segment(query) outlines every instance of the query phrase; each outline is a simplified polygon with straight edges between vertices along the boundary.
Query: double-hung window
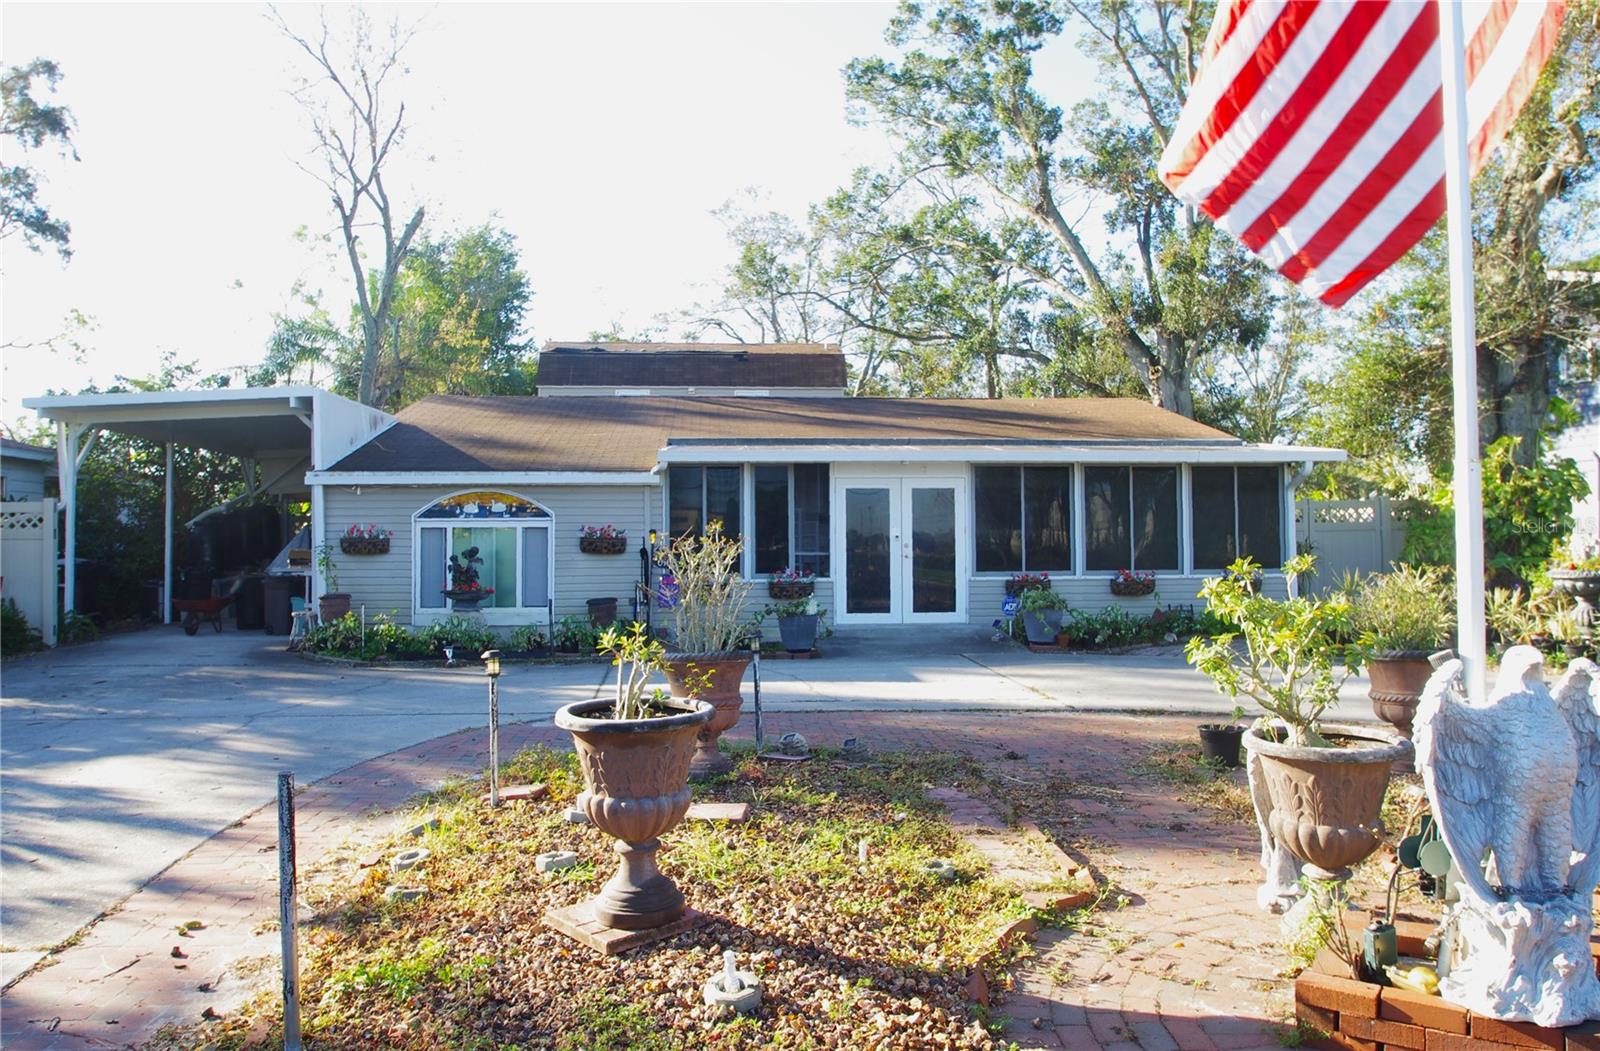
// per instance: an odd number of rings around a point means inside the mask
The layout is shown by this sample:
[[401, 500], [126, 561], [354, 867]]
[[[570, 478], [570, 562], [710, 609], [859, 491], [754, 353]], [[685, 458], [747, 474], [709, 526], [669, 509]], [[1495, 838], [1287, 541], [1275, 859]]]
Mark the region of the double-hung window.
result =
[[479, 491], [447, 496], [416, 513], [418, 604], [420, 610], [445, 612], [450, 604], [443, 592], [450, 585], [449, 560], [452, 555], [463, 561], [469, 549], [477, 548], [479, 585], [494, 592], [481, 601], [484, 611], [515, 614], [520, 611], [546, 612], [551, 594], [551, 516], [542, 506], [505, 492]]
[[1193, 517], [1193, 560], [1196, 570], [1221, 570], [1246, 554], [1263, 567], [1278, 568], [1282, 563], [1283, 488], [1280, 467], [1195, 467], [1191, 469]]
[[741, 536], [741, 510], [742, 468], [738, 466], [674, 466], [669, 469], [669, 507], [668, 526], [670, 535], [676, 537], [686, 535], [701, 536], [708, 521], [720, 520], [724, 535], [736, 539]]
[[975, 564], [977, 572], [1070, 572], [1072, 568], [1071, 521], [1072, 468], [1068, 466], [975, 466], [974, 471], [974, 500]]
[[1085, 468], [1085, 567], [1087, 571], [1134, 570], [1179, 570], [1178, 497], [1179, 472], [1176, 467], [1093, 466]]
[[789, 568], [807, 570], [819, 577], [829, 576], [829, 470], [827, 464], [763, 465], [753, 467], [752, 547], [755, 574], [768, 574]]

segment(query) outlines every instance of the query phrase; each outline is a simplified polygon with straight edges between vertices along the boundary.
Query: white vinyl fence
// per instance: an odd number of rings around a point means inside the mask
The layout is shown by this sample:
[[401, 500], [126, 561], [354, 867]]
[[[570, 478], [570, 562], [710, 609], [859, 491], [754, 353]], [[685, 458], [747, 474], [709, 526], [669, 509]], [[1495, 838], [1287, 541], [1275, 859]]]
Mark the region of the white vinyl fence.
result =
[[1339, 583], [1347, 572], [1363, 574], [1387, 570], [1391, 563], [1399, 559], [1406, 537], [1405, 502], [1380, 496], [1370, 500], [1329, 501], [1299, 500], [1296, 504], [1296, 550], [1316, 555], [1315, 577], [1304, 584], [1308, 591], [1325, 592]]
[[58, 602], [57, 571], [58, 553], [56, 535], [56, 500], [46, 499], [41, 501], [0, 501], [0, 600], [14, 600], [32, 627], [39, 630], [46, 644], [55, 645], [58, 638], [57, 614]]

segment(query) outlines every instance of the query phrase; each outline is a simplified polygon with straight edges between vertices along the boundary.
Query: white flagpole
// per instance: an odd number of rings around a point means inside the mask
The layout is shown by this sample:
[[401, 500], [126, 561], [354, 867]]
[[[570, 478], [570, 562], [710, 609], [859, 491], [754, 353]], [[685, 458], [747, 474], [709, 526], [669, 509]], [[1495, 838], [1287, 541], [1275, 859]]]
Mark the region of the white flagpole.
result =
[[1470, 199], [1470, 173], [1467, 150], [1467, 98], [1462, 5], [1454, 0], [1438, 0], [1443, 81], [1443, 129], [1451, 327], [1454, 434], [1454, 487], [1458, 651], [1463, 660], [1467, 693], [1473, 704], [1485, 699], [1487, 645], [1485, 628], [1482, 475], [1479, 442], [1473, 258]]

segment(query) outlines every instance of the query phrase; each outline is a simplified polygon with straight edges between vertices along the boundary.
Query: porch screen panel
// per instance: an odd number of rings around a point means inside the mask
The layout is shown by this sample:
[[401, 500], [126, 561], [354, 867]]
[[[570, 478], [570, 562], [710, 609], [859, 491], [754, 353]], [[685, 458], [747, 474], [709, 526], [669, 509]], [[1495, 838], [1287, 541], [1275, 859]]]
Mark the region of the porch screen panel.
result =
[[1231, 467], [1196, 467], [1191, 468], [1194, 568], [1215, 570], [1225, 568], [1236, 559], [1234, 499], [1234, 473]]
[[1019, 468], [1014, 466], [976, 466], [974, 470], [975, 567], [978, 572], [1017, 572], [1023, 569], [1022, 534], [1022, 494]]
[[1086, 570], [1100, 571], [1130, 568], [1130, 484], [1128, 467], [1087, 467], [1085, 471], [1085, 528]]
[[442, 592], [447, 585], [447, 530], [443, 528], [421, 528], [419, 532], [418, 558], [419, 606], [425, 609], [436, 609], [446, 607], [447, 601]]
[[521, 578], [523, 605], [527, 607], [546, 607], [550, 596], [549, 528], [528, 528], [520, 531], [522, 545]]
[[1131, 567], [1140, 570], [1174, 570], [1179, 569], [1177, 471], [1176, 467], [1137, 467], [1131, 469], [1132, 478], [1133, 552]]
[[1072, 472], [1071, 467], [1024, 467], [1023, 472], [1025, 528], [1025, 567], [1028, 572], [1070, 572], [1072, 567], [1071, 539], [1070, 535]]
[[705, 524], [717, 518], [722, 521], [724, 536], [737, 539], [742, 533], [741, 503], [742, 467], [706, 467], [705, 472]]
[[788, 568], [790, 564], [789, 537], [789, 468], [785, 466], [760, 465], [754, 468], [754, 531], [753, 544], [756, 574], [767, 574]]
[[1239, 550], [1264, 567], [1277, 568], [1282, 565], [1282, 500], [1281, 471], [1275, 467], [1240, 467], [1236, 468]]
[[792, 564], [795, 568], [809, 569], [819, 577], [830, 576], [830, 499], [829, 468], [827, 464], [795, 464], [793, 468], [794, 515]]
[[669, 468], [669, 519], [668, 526], [671, 536], [676, 537], [688, 534], [699, 535], [703, 521], [703, 473], [700, 467], [676, 467]]

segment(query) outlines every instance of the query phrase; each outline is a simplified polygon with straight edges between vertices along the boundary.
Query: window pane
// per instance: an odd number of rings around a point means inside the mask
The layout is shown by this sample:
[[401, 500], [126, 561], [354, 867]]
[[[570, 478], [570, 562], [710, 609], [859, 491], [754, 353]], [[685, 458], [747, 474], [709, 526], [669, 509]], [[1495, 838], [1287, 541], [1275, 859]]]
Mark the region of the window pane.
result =
[[1179, 568], [1178, 538], [1178, 508], [1177, 489], [1178, 471], [1176, 467], [1137, 467], [1132, 469], [1133, 480], [1134, 550], [1133, 568], [1144, 570], [1175, 570]]
[[690, 534], [699, 535], [703, 524], [702, 489], [702, 469], [698, 467], [675, 467], [669, 468], [669, 534], [674, 537]]
[[1130, 568], [1131, 555], [1129, 541], [1129, 473], [1127, 467], [1090, 467], [1085, 469], [1086, 569], [1091, 571]]
[[522, 542], [522, 590], [523, 606], [533, 608], [546, 608], [550, 594], [549, 528], [529, 528], [521, 530]]
[[955, 492], [952, 488], [917, 487], [912, 489], [912, 611], [925, 613], [953, 612], [957, 609], [956, 562]]
[[1193, 467], [1192, 472], [1192, 509], [1195, 569], [1215, 570], [1225, 568], [1235, 560], [1234, 473], [1231, 467]]
[[1239, 467], [1237, 471], [1240, 550], [1265, 567], [1280, 567], [1282, 562], [1282, 495], [1280, 469], [1275, 467]]
[[974, 486], [976, 570], [980, 572], [1015, 572], [1023, 569], [1020, 474], [1020, 467], [979, 466], [974, 468]]
[[724, 535], [733, 538], [740, 537], [742, 529], [742, 520], [740, 512], [740, 496], [742, 485], [742, 467], [706, 467], [705, 471], [706, 477], [706, 523], [716, 518], [722, 521]]
[[1025, 567], [1028, 572], [1070, 572], [1072, 565], [1070, 534], [1070, 498], [1073, 470], [1069, 467], [1027, 467], [1023, 469], [1026, 530]]
[[889, 540], [890, 492], [883, 488], [850, 488], [845, 491], [846, 539], [847, 613], [880, 614], [891, 612], [892, 571]]
[[448, 530], [441, 528], [424, 528], [419, 531], [418, 561], [419, 605], [425, 609], [442, 609], [448, 604], [442, 591], [447, 585], [447, 564], [446, 543]]
[[762, 465], [754, 468], [754, 535], [753, 542], [756, 574], [765, 574], [788, 568], [789, 564], [789, 468], [785, 466]]
[[517, 529], [508, 527], [483, 531], [494, 534], [492, 543], [494, 555], [491, 563], [495, 569], [496, 579], [492, 605], [498, 608], [518, 606], [518, 574]]
[[808, 569], [820, 577], [829, 576], [830, 516], [829, 467], [825, 464], [796, 464], [793, 468], [794, 492], [794, 539], [793, 566]]

